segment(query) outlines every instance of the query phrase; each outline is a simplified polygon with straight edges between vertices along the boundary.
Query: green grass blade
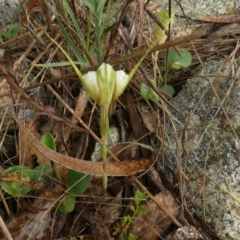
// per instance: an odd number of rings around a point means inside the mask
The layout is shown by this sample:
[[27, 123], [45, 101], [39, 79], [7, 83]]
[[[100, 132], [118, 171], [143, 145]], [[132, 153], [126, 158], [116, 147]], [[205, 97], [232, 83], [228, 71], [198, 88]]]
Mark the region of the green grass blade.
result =
[[[62, 62], [50, 63], [38, 64], [34, 64], [34, 66], [41, 67], [45, 67], [47, 68], [54, 67], [52, 68], [57, 67], [68, 66], [72, 65], [69, 61], [66, 61]], [[75, 63], [73, 64], [80, 65], [82, 67], [86, 67], [89, 65], [84, 62], [72, 61]]]
[[90, 9], [92, 13], [96, 16], [97, 4], [98, 4], [96, 0], [82, 0], [83, 3]]
[[57, 21], [61, 29], [64, 36], [64, 37], [69, 45], [70, 48], [72, 52], [75, 56], [78, 62], [85, 62], [85, 61], [81, 55], [78, 48], [76, 46], [73, 41], [71, 37], [68, 33], [63, 25], [59, 19], [57, 17]]
[[63, 1], [63, 5], [70, 17], [73, 23], [75, 29], [77, 33], [77, 35], [78, 35], [82, 45], [83, 45], [84, 41], [84, 39], [83, 41], [84, 37], [82, 32], [76, 19], [74, 14], [67, 1], [65, 0], [61, 0]]
[[51, 37], [42, 26], [38, 25], [48, 38], [59, 48], [71, 64], [77, 75], [81, 81], [84, 81], [83, 76], [81, 72], [74, 62], [64, 49], [52, 38]]

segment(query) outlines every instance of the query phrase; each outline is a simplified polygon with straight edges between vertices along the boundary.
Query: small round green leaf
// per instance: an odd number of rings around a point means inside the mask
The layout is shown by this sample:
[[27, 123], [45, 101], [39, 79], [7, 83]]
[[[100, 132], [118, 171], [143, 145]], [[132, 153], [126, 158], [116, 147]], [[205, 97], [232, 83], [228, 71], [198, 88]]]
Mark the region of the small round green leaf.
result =
[[151, 100], [151, 101], [156, 103], [157, 102], [159, 101], [159, 97], [153, 89], [144, 83], [142, 83], [141, 86], [140, 90], [140, 94], [145, 98]]
[[136, 208], [132, 205], [131, 204], [130, 208], [132, 211], [133, 212], [137, 211], [136, 210]]
[[37, 167], [33, 170], [28, 167], [29, 166], [20, 165], [18, 166], [10, 167], [4, 171], [4, 176], [6, 180], [7, 177], [8, 181], [4, 181], [4, 177], [2, 183], [1, 184], [2, 189], [9, 194], [15, 196], [22, 196], [26, 194], [30, 191], [34, 189], [33, 183], [37, 181], [47, 184], [50, 181], [49, 174], [51, 174], [52, 170], [50, 166], [39, 166]]
[[159, 88], [165, 93], [171, 96], [173, 96], [175, 92], [174, 88], [170, 85], [164, 85]]
[[51, 133], [47, 132], [48, 133], [45, 133], [42, 137], [40, 142], [45, 146], [55, 151], [56, 151], [56, 148], [54, 138]]
[[67, 175], [68, 179], [67, 181], [68, 193], [74, 194], [75, 195], [79, 195], [83, 194], [85, 190], [86, 190], [90, 183], [92, 178], [90, 175], [87, 175], [73, 170], [69, 169]]
[[9, 182], [2, 182], [2, 189], [9, 194], [13, 196], [23, 196], [27, 194], [28, 192], [32, 190], [32, 187], [29, 185], [25, 185], [25, 184], [13, 181]]
[[168, 71], [176, 70], [184, 67], [188, 67], [191, 64], [192, 60], [192, 56], [190, 52], [186, 49], [180, 48], [176, 50], [174, 49], [170, 49], [168, 53], [167, 63], [168, 67]]
[[27, 166], [23, 165], [15, 165], [17, 166], [10, 167], [4, 171], [4, 175], [9, 177], [13, 176], [12, 177], [16, 179], [24, 178], [24, 181], [28, 182], [32, 182], [36, 180], [37, 176], [35, 172]]
[[51, 181], [51, 178], [53, 170], [51, 166], [44, 164], [45, 165], [40, 165], [34, 168], [34, 170], [38, 177], [37, 176], [37, 181], [41, 182], [46, 185], [47, 184]]
[[147, 211], [146, 207], [141, 205], [141, 207], [140, 205], [137, 211], [137, 213], [145, 213]]
[[73, 211], [75, 206], [75, 196], [67, 194], [63, 197], [63, 198], [60, 204], [58, 209], [59, 209], [60, 212], [66, 214]]
[[26, 194], [33, 189], [35, 188], [31, 186], [31, 183], [35, 181], [38, 177], [38, 174], [27, 166], [21, 165], [16, 165], [18, 166], [11, 167], [5, 170], [4, 172], [4, 176], [8, 178], [8, 179], [13, 181], [2, 181], [1, 186], [2, 184], [2, 189], [9, 194], [15, 196], [22, 196]]

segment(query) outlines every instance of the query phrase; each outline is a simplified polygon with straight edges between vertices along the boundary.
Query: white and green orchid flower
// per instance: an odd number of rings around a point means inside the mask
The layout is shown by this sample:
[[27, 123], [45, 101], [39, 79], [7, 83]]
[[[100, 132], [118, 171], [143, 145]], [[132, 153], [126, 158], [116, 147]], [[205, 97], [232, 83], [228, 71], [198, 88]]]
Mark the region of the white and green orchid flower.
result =
[[100, 131], [102, 139], [102, 145], [100, 150], [100, 154], [102, 158], [103, 164], [103, 186], [106, 191], [107, 185], [106, 165], [107, 149], [109, 130], [109, 120], [108, 116], [110, 105], [122, 94], [129, 82], [130, 78], [128, 74], [121, 70], [115, 71], [111, 65], [103, 63], [96, 71], [89, 71], [87, 74], [83, 75], [82, 83], [86, 91], [95, 102], [100, 105], [100, 115], [101, 113], [100, 122]]
[[131, 79], [129, 77], [123, 70], [115, 71], [111, 65], [103, 63], [97, 70], [98, 71], [89, 71], [87, 74], [83, 75], [83, 79], [82, 83], [86, 91], [90, 96], [93, 100], [94, 100], [101, 106], [110, 106], [110, 104], [114, 102], [123, 92]]

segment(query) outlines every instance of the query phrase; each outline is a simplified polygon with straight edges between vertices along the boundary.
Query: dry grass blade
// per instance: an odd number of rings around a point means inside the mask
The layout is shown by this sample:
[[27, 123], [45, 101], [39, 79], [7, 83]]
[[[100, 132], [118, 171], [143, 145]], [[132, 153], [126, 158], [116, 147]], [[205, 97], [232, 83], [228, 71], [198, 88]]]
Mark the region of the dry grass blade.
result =
[[209, 22], [222, 23], [235, 23], [240, 22], [240, 16], [237, 14], [233, 14], [229, 15], [211, 15], [203, 16], [199, 16], [193, 19], [196, 20]]
[[8, 240], [13, 240], [13, 239], [10, 233], [3, 220], [1, 216], [0, 217], [0, 228], [2, 229], [3, 233], [7, 239]]
[[[133, 101], [131, 96], [128, 93], [127, 98], [128, 106], [130, 118], [130, 120], [133, 130], [134, 134], [137, 139], [141, 139], [140, 142], [148, 145], [146, 137], [144, 137], [146, 134], [145, 130], [142, 127], [142, 123], [139, 118], [138, 114], [134, 105], [135, 105]], [[144, 148], [141, 148], [142, 155], [146, 157], [149, 156], [149, 152]]]

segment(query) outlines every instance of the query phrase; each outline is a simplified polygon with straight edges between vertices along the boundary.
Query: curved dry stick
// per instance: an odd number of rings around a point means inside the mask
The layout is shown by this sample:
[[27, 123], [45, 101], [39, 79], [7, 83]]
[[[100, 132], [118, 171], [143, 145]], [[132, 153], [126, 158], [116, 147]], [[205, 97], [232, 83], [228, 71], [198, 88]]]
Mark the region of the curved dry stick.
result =
[[[13, 117], [17, 123], [22, 132], [32, 145], [43, 155], [47, 158], [69, 169], [75, 170], [83, 173], [92, 175], [97, 176], [102, 176], [102, 162], [96, 162], [81, 160], [63, 155], [52, 150], [41, 144], [36, 138], [24, 125], [13, 112]], [[127, 176], [142, 172], [148, 169], [152, 165], [152, 161], [149, 159], [142, 158], [144, 159], [109, 162], [109, 160], [106, 165], [107, 169], [107, 176]]]

